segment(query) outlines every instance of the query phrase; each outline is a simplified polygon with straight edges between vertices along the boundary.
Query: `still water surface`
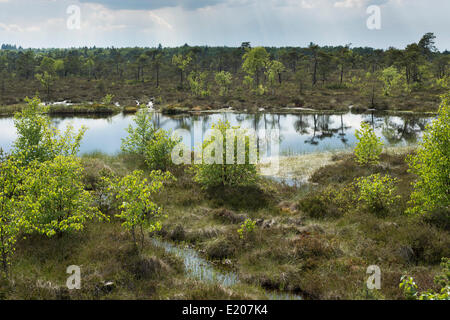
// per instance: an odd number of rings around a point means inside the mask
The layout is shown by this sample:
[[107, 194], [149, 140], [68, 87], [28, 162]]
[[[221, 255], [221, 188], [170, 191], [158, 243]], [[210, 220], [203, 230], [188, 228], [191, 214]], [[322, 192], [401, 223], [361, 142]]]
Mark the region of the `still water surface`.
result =
[[[396, 116], [365, 114], [326, 115], [286, 114], [273, 114], [269, 113], [249, 114], [225, 112], [221, 113], [171, 117], [154, 112], [153, 119], [156, 126], [167, 130], [184, 129], [190, 132], [183, 135], [183, 142], [187, 145], [192, 147], [198, 145], [205, 136], [212, 123], [216, 122], [220, 119], [229, 121], [231, 125], [254, 130], [279, 130], [280, 136], [280, 154], [285, 155], [305, 154], [315, 152], [340, 150], [352, 148], [356, 144], [355, 131], [363, 121], [370, 123], [387, 146], [397, 146], [414, 145], [420, 140], [423, 130], [431, 118], [410, 115]], [[120, 114], [115, 116], [103, 118], [69, 117], [55, 117], [51, 119], [61, 131], [71, 122], [75, 128], [79, 128], [84, 124], [88, 129], [81, 144], [80, 153], [86, 153], [97, 151], [112, 154], [120, 151], [121, 139], [127, 135], [126, 128], [133, 123], [133, 116]], [[0, 147], [6, 151], [10, 150], [16, 137], [16, 133], [12, 118], [0, 118]]]

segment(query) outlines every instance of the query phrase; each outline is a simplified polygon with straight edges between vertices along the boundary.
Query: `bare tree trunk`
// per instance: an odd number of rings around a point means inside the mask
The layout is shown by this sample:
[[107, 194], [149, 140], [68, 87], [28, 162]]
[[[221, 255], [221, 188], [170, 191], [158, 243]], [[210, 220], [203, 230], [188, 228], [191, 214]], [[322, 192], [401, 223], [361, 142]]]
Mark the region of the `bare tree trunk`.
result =
[[135, 232], [135, 227], [133, 226], [131, 230], [131, 232], [133, 240], [134, 245], [137, 246], [137, 244]]
[[159, 88], [159, 66], [157, 66], [156, 71], [156, 87]]
[[317, 81], [317, 59], [315, 56], [314, 60], [314, 64], [313, 77], [313, 86], [315, 86]]
[[180, 70], [180, 87], [183, 88], [183, 70]]
[[375, 106], [374, 102], [375, 96], [375, 86], [373, 83], [372, 89], [371, 102], [371, 106], [373, 107]]
[[144, 246], [145, 237], [144, 234], [143, 230], [143, 226], [141, 224], [140, 228], [141, 238], [141, 251], [143, 250]]

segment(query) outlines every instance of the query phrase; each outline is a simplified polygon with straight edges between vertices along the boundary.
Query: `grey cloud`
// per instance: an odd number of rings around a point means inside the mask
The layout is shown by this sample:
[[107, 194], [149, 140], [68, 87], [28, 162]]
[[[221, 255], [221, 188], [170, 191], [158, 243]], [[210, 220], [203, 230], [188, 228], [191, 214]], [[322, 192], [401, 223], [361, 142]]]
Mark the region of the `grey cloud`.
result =
[[111, 9], [116, 10], [124, 9], [129, 10], [153, 10], [163, 8], [171, 7], [175, 7], [179, 6], [188, 9], [196, 9], [219, 4], [228, 1], [224, 0], [125, 0], [78, 0], [82, 3], [94, 3], [103, 5]]

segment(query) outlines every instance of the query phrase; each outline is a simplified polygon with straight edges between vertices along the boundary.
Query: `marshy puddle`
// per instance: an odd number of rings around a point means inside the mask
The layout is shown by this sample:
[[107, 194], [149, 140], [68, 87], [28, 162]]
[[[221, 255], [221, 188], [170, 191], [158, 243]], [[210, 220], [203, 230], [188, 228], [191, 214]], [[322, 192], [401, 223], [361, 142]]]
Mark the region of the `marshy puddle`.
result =
[[194, 250], [190, 248], [182, 248], [161, 240], [153, 238], [152, 243], [157, 247], [164, 248], [166, 252], [173, 254], [183, 259], [185, 270], [188, 276], [204, 282], [217, 283], [226, 287], [233, 286], [239, 282], [238, 276], [232, 272], [221, 272], [217, 270], [207, 261], [199, 256], [199, 254]]
[[[300, 186], [308, 182], [308, 180], [314, 172], [318, 169], [331, 163], [333, 156], [339, 152], [334, 152], [324, 151], [325, 152], [320, 152], [291, 156], [282, 156], [278, 158], [277, 165], [273, 165], [273, 160], [270, 165], [259, 164], [259, 169], [265, 169], [261, 174], [266, 177], [281, 183], [284, 183], [290, 186]], [[339, 151], [344, 152], [346, 151]]]
[[[240, 281], [238, 275], [233, 272], [227, 272], [218, 270], [209, 262], [200, 256], [197, 251], [186, 247], [179, 247], [171, 243], [154, 238], [151, 239], [153, 246], [162, 248], [167, 252], [175, 255], [183, 260], [185, 271], [189, 277], [202, 281], [202, 282], [215, 283], [225, 287], [231, 287], [241, 282]], [[274, 300], [302, 300], [301, 296], [280, 292], [266, 292], [267, 299]]]

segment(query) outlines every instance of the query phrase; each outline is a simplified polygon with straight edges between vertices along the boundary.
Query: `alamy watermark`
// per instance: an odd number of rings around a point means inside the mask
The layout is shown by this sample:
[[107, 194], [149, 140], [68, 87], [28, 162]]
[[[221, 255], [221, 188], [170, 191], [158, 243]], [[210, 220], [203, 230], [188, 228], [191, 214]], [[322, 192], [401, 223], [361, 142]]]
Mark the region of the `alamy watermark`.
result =
[[367, 268], [366, 273], [371, 275], [367, 278], [366, 284], [368, 289], [371, 290], [375, 289], [380, 290], [381, 288], [381, 270], [379, 266], [375, 265], [372, 265]]
[[77, 30], [81, 29], [81, 10], [79, 6], [75, 5], [71, 5], [67, 7], [66, 13], [69, 15], [67, 19], [66, 25], [69, 30]]
[[376, 5], [370, 5], [366, 10], [366, 12], [369, 16], [366, 22], [366, 25], [369, 30], [380, 30], [381, 28], [381, 10], [380, 6]]
[[67, 278], [66, 285], [69, 290], [77, 289], [77, 290], [81, 289], [81, 268], [76, 265], [72, 265], [67, 268], [66, 273], [71, 275]]

